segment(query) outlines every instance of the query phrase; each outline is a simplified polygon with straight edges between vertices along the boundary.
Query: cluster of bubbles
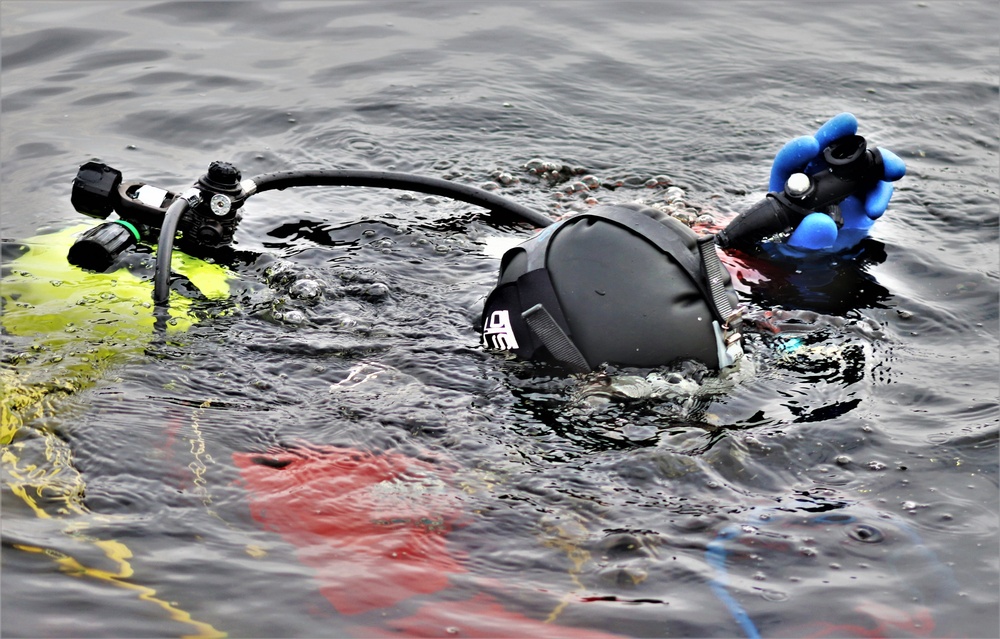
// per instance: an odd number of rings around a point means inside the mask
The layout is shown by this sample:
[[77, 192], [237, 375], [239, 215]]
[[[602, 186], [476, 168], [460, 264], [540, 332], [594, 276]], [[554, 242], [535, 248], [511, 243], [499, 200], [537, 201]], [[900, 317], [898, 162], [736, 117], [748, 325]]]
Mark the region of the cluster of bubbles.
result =
[[[603, 178], [581, 166], [567, 164], [557, 161], [532, 158], [520, 168], [533, 183], [549, 187], [556, 211], [565, 214], [583, 211], [601, 203], [600, 197], [620, 189], [636, 190], [647, 190], [643, 195], [632, 200], [656, 209], [679, 220], [689, 226], [700, 225], [710, 227], [714, 224], [714, 217], [686, 199], [684, 190], [673, 183], [669, 176], [661, 174], [650, 176], [631, 175]], [[507, 187], [515, 187], [522, 184], [522, 177], [502, 168], [497, 168], [492, 172], [490, 181], [480, 185], [485, 190], [494, 191]]]
[[268, 292], [257, 300], [257, 309], [274, 320], [289, 325], [304, 325], [321, 318], [325, 324], [331, 322], [349, 330], [364, 323], [361, 319], [341, 310], [332, 317], [322, 317], [332, 309], [330, 302], [335, 306], [345, 306], [336, 302], [346, 300], [371, 303], [381, 303], [390, 297], [390, 287], [376, 274], [363, 269], [337, 268], [333, 279], [290, 261], [277, 261], [265, 269], [264, 274]]
[[721, 372], [710, 371], [702, 362], [695, 360], [683, 360], [644, 374], [637, 374], [637, 369], [620, 370], [613, 366], [607, 365], [583, 378], [581, 385], [575, 389], [571, 403], [575, 406], [586, 409], [595, 409], [614, 402], [670, 401], [683, 409], [681, 413], [691, 416], [689, 411], [697, 408], [697, 402], [713, 396], [724, 394], [755, 374], [756, 368], [751, 358], [745, 356], [734, 365]]

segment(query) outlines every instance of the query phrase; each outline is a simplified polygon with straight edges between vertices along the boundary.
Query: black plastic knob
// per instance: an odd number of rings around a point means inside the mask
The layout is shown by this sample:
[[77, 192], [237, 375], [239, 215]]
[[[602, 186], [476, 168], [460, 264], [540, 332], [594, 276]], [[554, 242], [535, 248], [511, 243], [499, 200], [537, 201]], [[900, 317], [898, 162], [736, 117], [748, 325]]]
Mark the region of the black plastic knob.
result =
[[96, 162], [89, 162], [81, 166], [73, 183], [71, 202], [76, 210], [87, 215], [102, 219], [107, 218], [113, 210], [118, 201], [118, 188], [122, 181], [122, 173], [107, 165]]
[[230, 163], [219, 161], [215, 161], [210, 164], [207, 174], [207, 179], [212, 182], [224, 188], [231, 188], [238, 185], [241, 178], [241, 174], [237, 167]]
[[120, 222], [107, 222], [91, 229], [80, 236], [70, 249], [68, 255], [68, 261], [72, 264], [88, 270], [103, 272], [113, 265], [118, 256], [136, 245], [137, 239], [132, 227], [128, 228]]

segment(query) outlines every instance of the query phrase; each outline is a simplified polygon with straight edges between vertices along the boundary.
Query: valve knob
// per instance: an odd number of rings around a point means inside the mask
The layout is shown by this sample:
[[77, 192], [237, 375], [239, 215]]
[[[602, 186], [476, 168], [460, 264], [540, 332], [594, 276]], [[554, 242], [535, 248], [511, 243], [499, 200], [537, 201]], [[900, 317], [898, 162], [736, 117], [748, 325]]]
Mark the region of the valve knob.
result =
[[224, 188], [232, 188], [237, 186], [241, 178], [241, 174], [237, 167], [230, 163], [219, 161], [215, 161], [210, 164], [207, 174], [207, 179], [214, 184]]

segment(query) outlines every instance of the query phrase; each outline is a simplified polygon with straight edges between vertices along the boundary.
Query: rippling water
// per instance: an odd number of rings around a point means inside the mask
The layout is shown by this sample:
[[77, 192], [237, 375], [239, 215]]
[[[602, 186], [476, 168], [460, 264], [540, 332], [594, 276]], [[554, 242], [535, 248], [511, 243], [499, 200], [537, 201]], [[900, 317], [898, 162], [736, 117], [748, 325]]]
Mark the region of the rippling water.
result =
[[[859, 260], [739, 275], [742, 298], [760, 313], [779, 306], [817, 311], [806, 323], [750, 337], [748, 367], [726, 380], [695, 370], [623, 371], [572, 379], [545, 367], [504, 361], [480, 349], [475, 324], [503, 246], [532, 232], [483, 217], [476, 208], [426, 196], [356, 189], [302, 189], [259, 195], [249, 202], [236, 241], [251, 256], [235, 265], [234, 304], [197, 302], [206, 320], [153, 344], [123, 287], [93, 301], [59, 275], [59, 260], [38, 267], [38, 288], [51, 305], [5, 307], [2, 624], [3, 636], [384, 636], [393, 632], [446, 636], [997, 636], [998, 120], [998, 10], [994, 2], [794, 3], [790, 2], [312, 3], [30, 3], [2, 3], [2, 225], [7, 246], [84, 222], [69, 204], [69, 185], [78, 165], [94, 157], [163, 188], [183, 189], [215, 159], [233, 161], [249, 176], [289, 168], [376, 168], [412, 172], [485, 186], [551, 215], [636, 198], [667, 206], [668, 184], [681, 188], [687, 211], [724, 222], [762, 196], [774, 150], [842, 110], [857, 114], [864, 135], [905, 159], [909, 171]], [[392, 551], [426, 559], [387, 572], [378, 542], [345, 527], [376, 512], [380, 521], [406, 524]], [[527, 168], [535, 158], [566, 168], [549, 178]], [[390, 481], [371, 469], [399, 462], [410, 470]], [[113, 322], [93, 321], [117, 299], [128, 303]], [[602, 181], [600, 189], [573, 190], [583, 173]], [[365, 487], [343, 485], [361, 471], [374, 473]], [[5, 274], [26, 263], [5, 252]]]

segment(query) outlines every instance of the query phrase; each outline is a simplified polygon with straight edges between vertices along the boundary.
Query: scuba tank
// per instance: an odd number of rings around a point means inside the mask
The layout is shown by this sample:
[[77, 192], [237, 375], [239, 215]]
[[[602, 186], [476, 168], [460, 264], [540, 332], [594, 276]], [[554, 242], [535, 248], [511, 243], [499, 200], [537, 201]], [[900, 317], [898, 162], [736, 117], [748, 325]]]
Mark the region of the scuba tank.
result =
[[[4, 242], [4, 268], [2, 282], [3, 313], [0, 320], [5, 331], [14, 335], [55, 334], [72, 325], [78, 334], [83, 326], [104, 327], [102, 334], [94, 337], [106, 337], [121, 331], [150, 332], [154, 321], [151, 306], [152, 255], [132, 254], [111, 260], [107, 267], [99, 271], [80, 268], [65, 259], [98, 234], [107, 234], [106, 224], [92, 229], [83, 223], [54, 232], [40, 234], [18, 242]], [[227, 268], [178, 252], [174, 257], [172, 268], [188, 280], [199, 296], [214, 300], [226, 299], [230, 294], [230, 281], [233, 275]], [[171, 329], [183, 330], [198, 321], [192, 309], [193, 299], [176, 293], [171, 300], [169, 323]], [[123, 225], [111, 223], [128, 234]]]

